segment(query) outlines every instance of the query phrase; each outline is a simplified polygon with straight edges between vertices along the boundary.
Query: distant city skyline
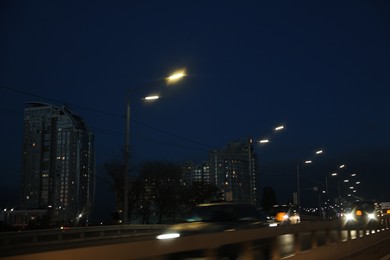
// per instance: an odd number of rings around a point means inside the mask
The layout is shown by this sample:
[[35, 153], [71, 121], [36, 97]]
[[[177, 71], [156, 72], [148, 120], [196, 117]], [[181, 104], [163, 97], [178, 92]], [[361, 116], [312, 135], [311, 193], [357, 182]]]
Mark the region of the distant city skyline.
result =
[[[21, 187], [23, 132], [23, 111], [27, 102], [34, 101], [49, 103], [60, 107], [64, 105], [87, 121], [95, 135], [96, 155], [96, 184], [99, 212], [112, 212], [113, 196], [109, 186], [104, 182], [105, 175], [102, 166], [107, 161], [124, 158], [126, 99], [130, 93], [131, 110], [130, 133], [130, 163], [134, 166], [150, 160], [181, 162], [192, 160], [199, 163], [209, 157], [209, 151], [222, 148], [231, 141], [252, 138], [254, 150], [258, 156], [261, 188], [265, 185], [274, 187], [279, 202], [290, 201], [296, 186], [296, 161], [312, 159], [314, 163], [300, 167], [302, 202], [315, 205], [313, 186], [325, 183], [325, 177], [341, 164], [346, 164], [343, 174], [356, 173], [362, 184], [357, 192], [367, 198], [379, 200], [390, 200], [390, 191], [386, 185], [390, 180], [390, 122], [389, 118], [390, 74], [389, 2], [384, 0], [311, 1], [307, 0], [272, 2], [202, 1], [163, 1], [131, 2], [125, 1], [103, 2], [90, 1], [38, 2], [4, 0], [0, 2], [0, 112], [1, 127], [0, 172], [1, 179], [6, 181], [0, 183], [0, 208], [11, 207], [17, 202]], [[171, 74], [178, 69], [185, 69], [187, 76], [175, 85], [158, 84], [147, 88], [142, 87]], [[161, 98], [152, 102], [145, 102], [142, 97], [159, 94]], [[319, 158], [311, 158], [314, 151], [322, 148], [324, 152]], [[275, 135], [273, 129], [279, 125], [285, 125], [284, 131]], [[330, 192], [334, 192], [334, 179], [330, 179]], [[258, 143], [268, 137], [269, 143]]]

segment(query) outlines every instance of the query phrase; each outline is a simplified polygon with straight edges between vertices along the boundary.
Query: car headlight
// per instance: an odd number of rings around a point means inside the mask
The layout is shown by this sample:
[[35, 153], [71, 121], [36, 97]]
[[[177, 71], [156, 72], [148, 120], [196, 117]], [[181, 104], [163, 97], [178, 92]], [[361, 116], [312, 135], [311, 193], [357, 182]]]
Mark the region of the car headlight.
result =
[[290, 217], [287, 215], [283, 215], [283, 219], [286, 220]]
[[353, 213], [348, 213], [344, 215], [346, 216], [345, 217], [347, 221], [354, 220], [354, 216]]
[[369, 213], [368, 216], [369, 219], [376, 219], [375, 214], [373, 213]]
[[165, 233], [167, 234], [162, 234], [157, 236], [156, 238], [160, 240], [169, 239], [177, 238], [181, 236], [180, 235], [179, 233]]

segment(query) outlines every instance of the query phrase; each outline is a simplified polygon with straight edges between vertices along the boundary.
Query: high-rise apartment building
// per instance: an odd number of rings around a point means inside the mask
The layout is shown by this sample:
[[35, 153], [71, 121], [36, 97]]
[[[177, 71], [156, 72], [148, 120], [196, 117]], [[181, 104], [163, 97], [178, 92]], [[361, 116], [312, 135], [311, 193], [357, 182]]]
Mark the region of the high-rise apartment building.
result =
[[87, 127], [82, 118], [74, 114], [64, 107], [59, 107], [39, 102], [27, 103], [24, 113], [24, 132], [21, 205], [22, 209], [47, 209], [51, 224], [87, 224], [93, 206], [95, 185], [95, 158], [94, 135]]
[[254, 151], [253, 148], [252, 140], [250, 139], [245, 142], [241, 141], [233, 142], [229, 143], [225, 149], [219, 150], [211, 151], [209, 155], [210, 175], [210, 182], [218, 186], [222, 192], [223, 199], [229, 201], [249, 202], [255, 205], [258, 205], [258, 189], [259, 185], [258, 180], [258, 165], [257, 156]]
[[206, 184], [210, 183], [210, 171], [209, 162], [207, 161], [202, 162], [202, 164], [196, 164], [191, 161], [187, 161], [189, 162], [186, 162], [181, 166], [183, 175], [182, 180], [183, 178], [183, 184], [186, 185], [190, 185], [194, 182], [204, 183]]

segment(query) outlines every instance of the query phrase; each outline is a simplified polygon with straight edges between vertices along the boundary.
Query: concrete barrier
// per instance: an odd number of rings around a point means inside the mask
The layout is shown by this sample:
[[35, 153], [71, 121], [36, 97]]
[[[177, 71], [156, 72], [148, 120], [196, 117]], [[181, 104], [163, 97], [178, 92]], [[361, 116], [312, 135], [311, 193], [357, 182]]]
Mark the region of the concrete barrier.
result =
[[[292, 252], [288, 252], [290, 259], [340, 259], [354, 255], [361, 251], [365, 251], [382, 243], [389, 243], [390, 232], [388, 222], [380, 229], [366, 229], [352, 228], [346, 229], [340, 221], [314, 221], [295, 225], [291, 225], [243, 230], [196, 235], [168, 240], [161, 240], [153, 239], [145, 241], [139, 241], [113, 244], [93, 245], [86, 247], [73, 248], [67, 249], [23, 254], [5, 257], [4, 260], [32, 259], [54, 259], [58, 260], [65, 259], [79, 260], [92, 259], [98, 260], [113, 259], [171, 259], [174, 255], [182, 259], [194, 252], [206, 259], [216, 259], [226, 250], [234, 249], [243, 259], [280, 259], [286, 256], [282, 251], [281, 238], [287, 236], [291, 240]], [[308, 237], [309, 247], [304, 249], [304, 242], [303, 237]]]

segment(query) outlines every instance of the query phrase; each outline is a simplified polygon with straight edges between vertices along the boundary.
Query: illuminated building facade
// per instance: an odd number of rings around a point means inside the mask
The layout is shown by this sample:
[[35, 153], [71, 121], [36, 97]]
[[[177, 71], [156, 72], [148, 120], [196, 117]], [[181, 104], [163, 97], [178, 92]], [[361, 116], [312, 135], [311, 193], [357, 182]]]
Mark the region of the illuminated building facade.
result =
[[187, 162], [182, 165], [183, 181], [184, 185], [190, 185], [194, 182], [204, 183], [206, 184], [210, 183], [210, 171], [209, 162], [207, 161], [202, 162], [202, 164], [195, 164], [194, 162], [190, 161], [188, 162]]
[[252, 141], [250, 138], [247, 142], [239, 141], [229, 143], [225, 149], [219, 150], [211, 151], [209, 155], [210, 173], [210, 182], [218, 186], [222, 192], [222, 198], [227, 201], [251, 202], [254, 206], [259, 204], [258, 196], [259, 198], [258, 189], [259, 185], [258, 180], [258, 165], [257, 156], [253, 149]]
[[64, 107], [57, 107], [49, 104], [38, 102], [28, 103], [24, 111], [24, 131], [21, 205], [22, 209], [47, 209], [50, 223], [54, 224], [67, 225], [87, 224], [93, 206], [95, 186], [95, 158], [94, 135], [87, 127], [82, 118], [74, 114]]

